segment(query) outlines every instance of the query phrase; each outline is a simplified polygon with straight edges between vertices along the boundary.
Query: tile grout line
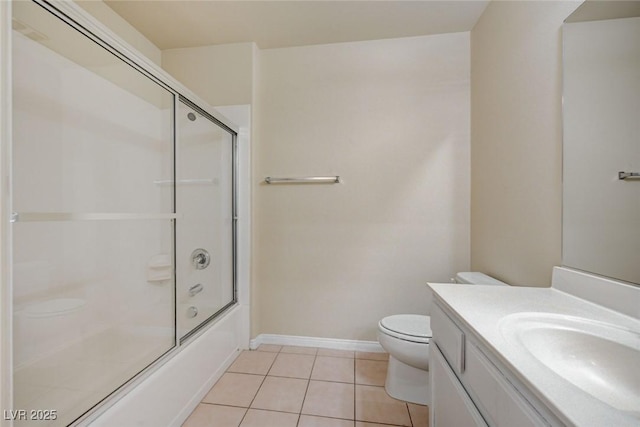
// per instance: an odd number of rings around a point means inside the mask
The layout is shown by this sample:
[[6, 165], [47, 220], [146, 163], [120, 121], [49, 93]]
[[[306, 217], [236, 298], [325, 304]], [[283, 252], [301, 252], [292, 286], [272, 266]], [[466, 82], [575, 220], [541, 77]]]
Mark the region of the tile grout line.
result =
[[309, 372], [309, 377], [307, 385], [303, 399], [302, 404], [300, 408], [300, 412], [298, 415], [298, 421], [296, 425], [297, 426], [299, 426], [302, 413], [302, 412], [310, 384], [311, 380], [311, 378], [317, 357], [317, 350], [313, 361], [310, 373]]
[[357, 420], [357, 406], [356, 408], [357, 402], [356, 396], [357, 392], [356, 378], [357, 366], [357, 360], [355, 357], [355, 351], [354, 353], [353, 375], [354, 393], [353, 397], [354, 407], [354, 411], [353, 415], [354, 423], [353, 422], [354, 427], [355, 427]]
[[263, 379], [254, 396], [249, 404], [249, 405], [238, 426], [242, 425], [242, 424], [248, 413], [249, 409], [251, 409], [251, 405], [252, 405], [267, 377], [268, 373], [275, 362], [277, 356], [276, 356], [270, 366], [263, 378]]
[[[205, 402], [199, 402], [208, 405], [230, 407], [241, 409], [246, 409], [240, 422], [240, 426], [243, 423], [261, 388], [264, 384], [268, 375], [277, 378], [302, 379], [307, 380], [307, 384], [300, 409], [297, 414], [298, 415], [296, 426], [300, 426], [303, 407], [307, 397], [313, 372], [319, 355], [319, 349], [315, 348], [315, 354], [303, 353], [290, 353], [282, 351], [285, 346], [281, 346], [277, 352], [269, 352], [276, 355], [267, 370], [265, 374], [249, 373], [231, 372], [227, 369], [226, 373], [231, 373], [258, 376], [263, 375], [262, 380], [248, 407], [220, 404]], [[270, 375], [276, 361], [280, 354], [286, 354], [303, 356], [308, 355], [313, 355], [313, 360], [310, 372], [307, 378]], [[384, 362], [384, 360], [361, 358], [356, 358], [354, 352], [354, 357], [346, 357], [331, 355], [322, 356], [333, 359], [345, 359], [353, 361], [352, 375], [354, 388], [353, 401], [354, 405], [353, 420], [337, 417], [325, 415], [312, 415], [316, 417], [327, 418], [348, 421], [353, 421], [353, 427], [359, 422], [356, 418], [357, 406], [356, 390], [358, 385], [379, 388], [384, 387], [376, 384], [357, 384], [357, 366], [359, 360], [366, 361], [371, 361]], [[409, 403], [405, 401], [405, 408], [409, 416], [410, 426], [415, 427], [415, 423], [411, 414], [409, 407]], [[351, 384], [351, 382], [347, 382], [325, 379], [318, 379], [314, 381], [341, 384]], [[296, 412], [291, 412], [279, 410], [268, 409], [261, 409], [265, 411], [296, 415]], [[393, 427], [397, 426], [394, 424], [381, 423], [381, 425], [387, 425]]]

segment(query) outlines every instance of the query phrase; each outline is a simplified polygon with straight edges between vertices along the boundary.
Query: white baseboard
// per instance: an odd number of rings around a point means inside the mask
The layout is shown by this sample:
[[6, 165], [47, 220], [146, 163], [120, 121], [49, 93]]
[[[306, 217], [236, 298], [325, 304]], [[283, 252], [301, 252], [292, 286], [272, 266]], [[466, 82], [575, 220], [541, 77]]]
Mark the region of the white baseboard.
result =
[[261, 334], [250, 341], [250, 347], [253, 351], [261, 344], [281, 345], [294, 346], [311, 347], [368, 352], [384, 352], [382, 346], [376, 341], [368, 341], [311, 337], [270, 334]]

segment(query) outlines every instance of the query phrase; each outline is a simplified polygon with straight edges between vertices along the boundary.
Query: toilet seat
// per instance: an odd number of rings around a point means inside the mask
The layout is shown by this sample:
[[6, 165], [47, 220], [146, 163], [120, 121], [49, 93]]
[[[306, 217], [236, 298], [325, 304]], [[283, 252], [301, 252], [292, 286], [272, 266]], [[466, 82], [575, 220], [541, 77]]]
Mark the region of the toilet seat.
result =
[[394, 315], [383, 318], [379, 323], [379, 327], [382, 332], [390, 336], [406, 341], [422, 344], [428, 344], [432, 334], [430, 323], [430, 317], [422, 315], [400, 314], [402, 315]]

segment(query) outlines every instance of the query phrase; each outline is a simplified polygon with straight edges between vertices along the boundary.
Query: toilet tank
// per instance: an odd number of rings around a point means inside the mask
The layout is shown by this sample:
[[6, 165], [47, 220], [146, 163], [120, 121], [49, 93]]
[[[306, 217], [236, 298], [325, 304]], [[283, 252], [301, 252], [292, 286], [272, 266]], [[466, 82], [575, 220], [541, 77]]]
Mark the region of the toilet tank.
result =
[[485, 274], [480, 272], [458, 272], [455, 277], [455, 283], [466, 284], [492, 285], [503, 286], [509, 286], [507, 283], [500, 281]]

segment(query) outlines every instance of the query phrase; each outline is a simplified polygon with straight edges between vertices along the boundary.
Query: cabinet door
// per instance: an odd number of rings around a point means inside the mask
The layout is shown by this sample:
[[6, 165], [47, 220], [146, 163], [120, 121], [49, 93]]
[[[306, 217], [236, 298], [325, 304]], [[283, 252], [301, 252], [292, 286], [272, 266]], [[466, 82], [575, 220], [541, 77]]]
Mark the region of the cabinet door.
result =
[[430, 350], [430, 367], [432, 386], [432, 406], [430, 410], [431, 417], [430, 424], [433, 427], [470, 427], [474, 426], [481, 427], [488, 427], [485, 422], [448, 364], [437, 345], [433, 344]]
[[482, 412], [489, 423], [498, 427], [509, 427], [513, 426], [524, 427], [541, 427], [549, 425], [536, 413], [533, 408], [503, 376], [477, 347], [467, 340], [465, 363], [466, 369], [461, 378], [477, 406]]

